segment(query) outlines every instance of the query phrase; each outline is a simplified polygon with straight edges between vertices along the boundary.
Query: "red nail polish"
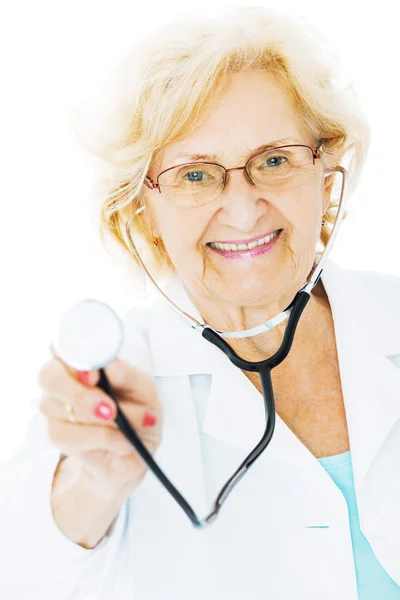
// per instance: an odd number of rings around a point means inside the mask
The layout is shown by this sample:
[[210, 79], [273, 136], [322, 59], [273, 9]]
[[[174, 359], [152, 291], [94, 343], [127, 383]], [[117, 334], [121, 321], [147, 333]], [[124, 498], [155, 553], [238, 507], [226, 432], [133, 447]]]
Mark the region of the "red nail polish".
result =
[[113, 412], [111, 408], [105, 403], [103, 402], [99, 402], [101, 403], [96, 404], [93, 410], [93, 413], [98, 417], [105, 420], [109, 420], [113, 417]]
[[142, 423], [144, 427], [153, 427], [157, 422], [157, 418], [149, 413], [147, 412], [144, 413], [143, 421]]
[[76, 371], [77, 379], [78, 377], [79, 381], [85, 385], [89, 385], [90, 371]]

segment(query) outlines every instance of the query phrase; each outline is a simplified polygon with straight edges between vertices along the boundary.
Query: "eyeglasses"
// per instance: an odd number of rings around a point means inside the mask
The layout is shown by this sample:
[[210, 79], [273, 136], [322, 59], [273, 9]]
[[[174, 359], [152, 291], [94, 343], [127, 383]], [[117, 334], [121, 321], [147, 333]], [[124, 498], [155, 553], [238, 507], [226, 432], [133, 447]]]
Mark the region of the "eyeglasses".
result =
[[249, 183], [267, 191], [287, 191], [308, 182], [311, 169], [315, 164], [315, 159], [321, 158], [321, 141], [314, 151], [312, 147], [305, 145], [288, 145], [268, 149], [250, 158], [244, 166], [227, 169], [223, 166], [216, 163], [206, 162], [196, 162], [186, 163], [171, 167], [161, 172], [157, 177], [156, 182], [146, 175], [144, 182], [146, 186], [152, 190], [158, 189], [159, 193], [163, 193], [167, 201], [178, 207], [202, 206], [216, 200], [222, 192], [227, 182], [229, 171], [244, 170], [245, 176]]

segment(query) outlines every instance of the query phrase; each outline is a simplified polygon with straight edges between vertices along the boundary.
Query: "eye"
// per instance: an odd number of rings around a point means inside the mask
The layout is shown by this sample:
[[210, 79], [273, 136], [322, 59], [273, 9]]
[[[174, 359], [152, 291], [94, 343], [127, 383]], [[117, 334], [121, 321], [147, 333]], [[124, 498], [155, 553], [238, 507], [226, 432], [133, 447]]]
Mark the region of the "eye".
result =
[[[263, 165], [266, 163], [273, 162], [267, 166], [275, 167], [280, 166], [284, 160], [285, 162], [286, 158], [282, 156], [273, 156], [267, 158]], [[278, 162], [276, 162], [280, 160], [281, 158], [282, 162]]]
[[189, 181], [195, 181], [193, 182], [202, 181], [208, 176], [203, 172], [205, 171], [196, 170], [194, 171], [190, 171], [183, 177]]

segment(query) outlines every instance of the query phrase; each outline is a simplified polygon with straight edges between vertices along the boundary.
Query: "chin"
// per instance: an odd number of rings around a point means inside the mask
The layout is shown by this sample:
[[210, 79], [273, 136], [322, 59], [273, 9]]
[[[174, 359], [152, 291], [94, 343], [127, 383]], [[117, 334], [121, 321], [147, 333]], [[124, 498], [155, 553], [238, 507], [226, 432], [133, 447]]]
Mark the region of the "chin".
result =
[[[268, 293], [267, 285], [259, 283], [255, 284], [254, 282], [246, 284], [242, 279], [240, 281], [227, 283], [223, 287], [217, 286], [220, 289], [215, 288], [216, 294], [228, 304], [239, 306], [259, 306], [262, 304], [268, 304], [274, 297]], [[270, 292], [274, 292], [272, 288]]]
[[258, 273], [239, 274], [237, 277], [230, 273], [227, 277], [222, 279], [219, 277], [210, 282], [210, 289], [215, 290], [215, 295], [219, 297], [228, 304], [240, 306], [258, 306], [273, 305], [278, 302], [281, 306], [283, 296], [290, 296], [292, 288], [294, 292], [288, 303], [293, 299], [296, 292], [300, 289], [301, 285], [293, 287], [293, 276], [286, 270], [280, 267], [275, 272], [276, 276], [268, 277], [264, 270], [260, 272], [257, 268]]

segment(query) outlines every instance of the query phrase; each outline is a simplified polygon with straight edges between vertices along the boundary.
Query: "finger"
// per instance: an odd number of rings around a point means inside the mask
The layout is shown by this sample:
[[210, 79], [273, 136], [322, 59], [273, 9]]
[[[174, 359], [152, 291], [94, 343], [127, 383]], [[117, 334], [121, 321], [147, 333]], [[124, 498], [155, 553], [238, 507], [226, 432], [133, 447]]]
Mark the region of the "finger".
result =
[[[76, 371], [66, 363], [57, 355], [55, 350], [52, 344], [50, 344], [50, 352], [52, 353], [54, 360], [58, 361], [62, 364], [69, 375], [74, 379], [76, 378], [80, 382], [90, 386], [97, 385], [100, 378], [100, 374], [98, 370], [84, 371]], [[84, 378], [81, 374], [85, 374]]]
[[113, 428], [90, 425], [78, 425], [55, 419], [48, 419], [48, 436], [51, 442], [60, 449], [61, 452], [66, 455], [78, 455], [91, 450], [105, 450], [116, 454], [123, 455], [128, 454], [135, 451], [132, 445], [121, 432]]
[[73, 409], [75, 421], [72, 421], [66, 406], [66, 403], [56, 398], [48, 396], [44, 396], [41, 400], [39, 407], [40, 412], [47, 418], [52, 418], [80, 425], [83, 424], [91, 425], [95, 424], [101, 426], [108, 426], [117, 429], [118, 427], [114, 420], [105, 420], [95, 415], [86, 416], [86, 420], [78, 411], [78, 409]]
[[100, 378], [100, 374], [98, 370], [94, 370], [90, 371], [75, 371], [75, 375], [78, 381], [86, 386], [93, 386], [98, 384]]
[[103, 415], [104, 413], [104, 406], [109, 409], [110, 416], [109, 421], [114, 420], [117, 412], [115, 402], [111, 397], [98, 387], [88, 387], [80, 383], [77, 378], [69, 373], [62, 361], [52, 359], [46, 363], [42, 367], [39, 374], [39, 383], [41, 388], [46, 392], [45, 396], [56, 399], [65, 404], [71, 404], [73, 408], [76, 418], [90, 422], [95, 422], [97, 418], [95, 410], [98, 405], [103, 405]]
[[[118, 403], [121, 410], [136, 431], [142, 430], [147, 438], [147, 434], [153, 436], [158, 433], [162, 425], [162, 411], [160, 406], [154, 405], [150, 406], [136, 405], [130, 401], [121, 401]], [[40, 412], [48, 419], [56, 419], [74, 424], [70, 419], [70, 416], [66, 408], [64, 403], [55, 398], [44, 396], [41, 401], [39, 407]], [[93, 415], [86, 419], [82, 418], [80, 414], [75, 413], [75, 419], [81, 423], [77, 422], [74, 425], [96, 425], [113, 428], [115, 430], [120, 430], [114, 420], [106, 421], [97, 416]]]

